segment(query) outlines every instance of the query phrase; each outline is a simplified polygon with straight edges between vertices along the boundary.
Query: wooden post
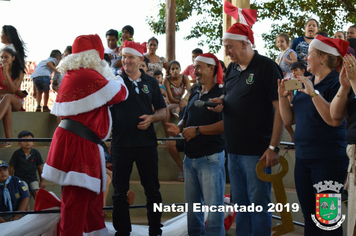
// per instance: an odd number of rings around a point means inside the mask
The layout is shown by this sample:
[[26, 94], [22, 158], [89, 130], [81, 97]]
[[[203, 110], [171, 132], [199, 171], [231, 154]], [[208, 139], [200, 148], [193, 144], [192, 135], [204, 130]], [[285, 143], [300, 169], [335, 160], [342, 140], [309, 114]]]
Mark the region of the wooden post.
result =
[[166, 58], [168, 62], [175, 59], [175, 33], [176, 29], [175, 25], [176, 21], [176, 10], [175, 12], [176, 7], [175, 0], [166, 0]]
[[[223, 14], [223, 33], [225, 33], [229, 27], [233, 24], [238, 22], [238, 19], [236, 20], [230, 16], [224, 13]], [[250, 0], [226, 0], [238, 8], [250, 8]], [[225, 49], [224, 51], [224, 60], [223, 60], [226, 66], [227, 67], [231, 61], [225, 54]], [[222, 0], [224, 5], [225, 0]]]

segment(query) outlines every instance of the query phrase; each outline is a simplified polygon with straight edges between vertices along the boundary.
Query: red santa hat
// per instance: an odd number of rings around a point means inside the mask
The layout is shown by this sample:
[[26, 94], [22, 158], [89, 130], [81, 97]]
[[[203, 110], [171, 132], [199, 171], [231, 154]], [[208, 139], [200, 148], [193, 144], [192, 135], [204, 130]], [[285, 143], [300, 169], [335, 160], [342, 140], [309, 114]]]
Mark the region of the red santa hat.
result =
[[217, 66], [217, 73], [215, 77], [214, 81], [219, 84], [222, 84], [223, 80], [223, 73], [222, 68], [220, 62], [216, 56], [214, 54], [210, 53], [204, 53], [195, 58], [195, 61], [200, 61], [205, 63], [211, 65]]
[[102, 61], [104, 58], [104, 48], [102, 42], [100, 38], [97, 34], [93, 35], [82, 35], [77, 37], [74, 42], [72, 48], [72, 52], [73, 54], [84, 53], [87, 51], [91, 50], [95, 50], [98, 52], [101, 59]]
[[323, 52], [336, 56], [345, 56], [347, 52], [349, 46], [349, 42], [339, 39], [333, 39], [319, 35], [318, 35], [312, 41], [309, 46], [313, 47]]
[[137, 56], [142, 57], [143, 57], [143, 54], [147, 52], [147, 48], [146, 43], [142, 43], [142, 44], [135, 42], [126, 40], [124, 43], [123, 50], [122, 48], [122, 53], [130, 53]]
[[223, 39], [228, 39], [240, 41], [245, 41], [252, 44], [254, 47], [254, 41], [253, 32], [250, 27], [244, 24], [238, 23], [236, 23], [229, 27], [229, 28], [225, 34], [223, 35]]
[[[66, 67], [67, 69], [63, 79], [55, 101], [52, 108], [51, 113], [57, 116], [69, 116], [81, 114], [95, 109], [102, 106], [112, 99], [122, 88], [126, 91], [124, 93], [127, 98], [126, 87], [121, 77], [114, 80], [108, 80], [104, 77], [105, 73], [103, 72], [109, 72], [111, 75], [111, 70], [103, 70], [101, 74], [100, 70], [104, 55], [104, 49], [100, 36], [96, 35], [86, 35], [78, 36], [73, 43], [72, 54], [68, 56], [62, 61], [60, 66]], [[107, 62], [103, 64], [107, 67]]]

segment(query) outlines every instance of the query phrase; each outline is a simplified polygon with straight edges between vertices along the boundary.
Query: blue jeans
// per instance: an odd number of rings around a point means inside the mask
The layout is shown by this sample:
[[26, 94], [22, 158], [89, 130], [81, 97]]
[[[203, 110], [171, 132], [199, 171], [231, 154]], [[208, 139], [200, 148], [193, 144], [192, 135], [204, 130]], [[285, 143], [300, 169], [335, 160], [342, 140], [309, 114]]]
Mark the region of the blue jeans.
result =
[[41, 76], [33, 78], [33, 82], [37, 90], [37, 91], [44, 92], [49, 92], [50, 90], [50, 79], [52, 79], [48, 76]]
[[[271, 183], [259, 180], [256, 174], [256, 166], [261, 156], [253, 156], [232, 154], [228, 153], [228, 168], [230, 180], [232, 199], [232, 201], [240, 206], [247, 206], [253, 203], [256, 207], [258, 205], [263, 207], [263, 212], [237, 212], [236, 217], [236, 235], [239, 236], [271, 236], [272, 214], [268, 212], [268, 205], [271, 201], [270, 197], [271, 191]], [[266, 174], [271, 174], [271, 168], [265, 168]]]
[[204, 212], [192, 212], [193, 203], [200, 203], [209, 206], [218, 206], [224, 204], [225, 174], [225, 159], [224, 150], [222, 152], [207, 156], [204, 156], [200, 158], [190, 158], [186, 155], [183, 162], [185, 185], [185, 198], [188, 205], [188, 232], [189, 236], [207, 235], [216, 236], [225, 236], [224, 221], [224, 212], [209, 212], [205, 232], [204, 216]]

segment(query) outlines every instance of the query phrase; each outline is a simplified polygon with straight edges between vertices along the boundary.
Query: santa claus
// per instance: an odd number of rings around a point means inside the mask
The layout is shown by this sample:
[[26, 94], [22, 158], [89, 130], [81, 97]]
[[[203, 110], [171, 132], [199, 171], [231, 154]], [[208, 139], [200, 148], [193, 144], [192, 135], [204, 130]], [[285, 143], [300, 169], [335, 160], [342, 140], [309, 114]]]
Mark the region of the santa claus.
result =
[[104, 60], [104, 47], [98, 35], [84, 35], [76, 38], [72, 47], [73, 54], [68, 56], [61, 62], [59, 69], [62, 73], [66, 73], [64, 77], [51, 113], [57, 116], [61, 116], [61, 123], [54, 133], [47, 160], [44, 166], [42, 177], [48, 180], [63, 186], [61, 202], [61, 212], [60, 235], [83, 235], [83, 231], [87, 235], [107, 235], [107, 231], [102, 213], [103, 201], [103, 192], [106, 186], [105, 160], [103, 146], [93, 141], [93, 137], [99, 140], [106, 140], [110, 135], [112, 121], [109, 106], [120, 102], [126, 99], [128, 94], [127, 88], [120, 77], [115, 77]]

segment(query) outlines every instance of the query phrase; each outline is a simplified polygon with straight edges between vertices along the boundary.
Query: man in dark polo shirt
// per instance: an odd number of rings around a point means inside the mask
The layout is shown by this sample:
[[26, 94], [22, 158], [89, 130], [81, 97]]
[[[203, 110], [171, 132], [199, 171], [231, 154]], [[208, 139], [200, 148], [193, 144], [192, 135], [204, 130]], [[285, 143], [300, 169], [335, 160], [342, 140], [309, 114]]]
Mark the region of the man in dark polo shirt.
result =
[[169, 135], [176, 136], [180, 131], [186, 140], [185, 149], [185, 157], [183, 163], [185, 186], [185, 197], [188, 204], [188, 235], [225, 235], [224, 224], [224, 212], [209, 212], [206, 227], [204, 223], [204, 212], [198, 211], [194, 212], [193, 207], [193, 203], [216, 207], [223, 206], [224, 202], [225, 176], [225, 168], [224, 141], [221, 134], [224, 132], [222, 117], [221, 113], [217, 113], [210, 110], [205, 107], [198, 107], [194, 105], [197, 100], [208, 102], [210, 98], [218, 97], [222, 95], [222, 89], [218, 85], [222, 83], [223, 73], [219, 60], [212, 53], [206, 53], [198, 56], [194, 62], [194, 68], [197, 81], [201, 86], [191, 94], [188, 102], [186, 111], [179, 125], [169, 124]]
[[224, 95], [219, 99], [213, 99], [213, 102], [222, 103], [213, 110], [223, 112], [226, 146], [228, 154], [228, 167], [231, 187], [232, 199], [234, 203], [247, 206], [253, 204], [264, 207], [262, 212], [238, 212], [236, 216], [236, 235], [248, 235], [271, 236], [272, 214], [267, 212], [270, 201], [271, 184], [258, 179], [255, 169], [258, 162], [266, 158], [266, 173], [271, 173], [271, 167], [278, 164], [279, 158], [279, 144], [283, 126], [279, 111], [277, 79], [283, 78], [281, 70], [275, 62], [270, 59], [260, 55], [251, 47], [254, 43], [253, 33], [249, 26], [237, 23], [229, 28], [223, 37], [225, 52], [230, 58], [232, 62], [228, 67], [225, 78]]
[[129, 92], [128, 98], [121, 104], [115, 104], [111, 109], [113, 121], [112, 143], [113, 175], [114, 194], [113, 197], [113, 224], [116, 231], [116, 236], [126, 235], [130, 235], [131, 229], [131, 224], [129, 210], [129, 204], [126, 196], [129, 189], [129, 182], [133, 164], [135, 161], [141, 179], [141, 183], [144, 188], [147, 201], [147, 213], [149, 228], [149, 235], [161, 235], [161, 212], [153, 212], [153, 203], [161, 203], [162, 199], [159, 190], [157, 140], [153, 124], [162, 120], [165, 116], [165, 103], [158, 84], [155, 78], [147, 75], [139, 68], [143, 58], [143, 54], [146, 49], [145, 45], [126, 40], [122, 51], [123, 55], [122, 61], [124, 70], [123, 69], [122, 77]]

